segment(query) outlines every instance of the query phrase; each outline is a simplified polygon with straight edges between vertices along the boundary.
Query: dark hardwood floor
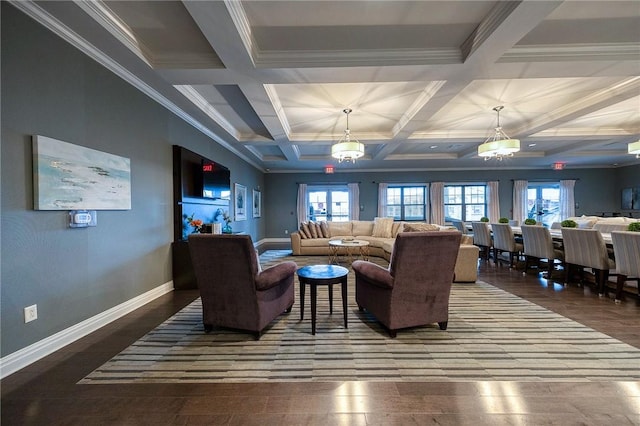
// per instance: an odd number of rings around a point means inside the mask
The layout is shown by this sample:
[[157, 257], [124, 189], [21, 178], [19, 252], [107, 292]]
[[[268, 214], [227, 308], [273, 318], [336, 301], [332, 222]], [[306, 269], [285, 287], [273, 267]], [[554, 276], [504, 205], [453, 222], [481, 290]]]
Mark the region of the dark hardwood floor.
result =
[[[200, 424], [259, 425], [436, 425], [540, 425], [640, 425], [640, 382], [447, 382], [439, 383], [371, 382], [213, 384], [76, 385], [79, 380], [197, 297], [197, 291], [185, 290], [166, 295], [123, 318], [6, 378], [1, 381], [1, 425], [177, 425]], [[522, 272], [480, 261], [480, 279], [634, 346], [640, 348], [640, 309], [635, 295], [629, 295], [623, 303], [615, 304], [612, 299], [600, 298], [587, 286], [549, 284], [533, 272], [523, 277]]]

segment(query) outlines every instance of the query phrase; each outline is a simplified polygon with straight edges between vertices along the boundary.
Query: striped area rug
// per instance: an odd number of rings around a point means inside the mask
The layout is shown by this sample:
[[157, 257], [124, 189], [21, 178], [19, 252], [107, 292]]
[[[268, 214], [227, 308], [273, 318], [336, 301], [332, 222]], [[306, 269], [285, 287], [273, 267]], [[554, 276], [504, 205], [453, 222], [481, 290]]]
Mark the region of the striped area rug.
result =
[[[317, 335], [311, 335], [310, 306], [307, 299], [304, 321], [300, 321], [298, 286], [296, 279], [296, 302], [291, 313], [282, 315], [267, 328], [258, 342], [249, 334], [228, 330], [216, 330], [208, 335], [203, 332], [200, 299], [195, 301], [83, 379], [78, 383], [193, 383], [308, 381], [474, 381], [483, 380], [554, 381], [640, 380], [640, 350], [483, 282], [472, 284], [454, 284], [451, 295], [449, 326], [446, 331], [440, 331], [436, 324], [399, 331], [396, 339], [392, 339], [370, 314], [358, 312], [353, 292], [354, 276], [349, 274], [349, 329], [343, 329], [340, 291], [334, 293], [334, 314], [329, 316], [326, 289], [319, 289], [318, 302]], [[293, 259], [299, 266], [327, 262], [323, 256], [289, 257], [290, 252], [273, 250], [261, 255], [261, 261], [265, 267], [274, 262]], [[383, 265], [384, 259], [371, 259]]]

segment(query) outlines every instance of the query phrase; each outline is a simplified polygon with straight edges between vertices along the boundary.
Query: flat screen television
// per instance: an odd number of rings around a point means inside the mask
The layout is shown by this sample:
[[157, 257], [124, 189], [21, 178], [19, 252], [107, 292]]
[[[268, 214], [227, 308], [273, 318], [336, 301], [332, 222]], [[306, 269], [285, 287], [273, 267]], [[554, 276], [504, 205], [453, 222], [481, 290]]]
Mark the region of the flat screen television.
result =
[[640, 210], [640, 186], [635, 188], [626, 188], [622, 190], [622, 195], [621, 210]]
[[230, 200], [231, 191], [230, 188], [230, 171], [225, 167], [215, 162], [203, 158], [201, 163], [202, 185], [202, 197], [205, 198], [217, 200]]

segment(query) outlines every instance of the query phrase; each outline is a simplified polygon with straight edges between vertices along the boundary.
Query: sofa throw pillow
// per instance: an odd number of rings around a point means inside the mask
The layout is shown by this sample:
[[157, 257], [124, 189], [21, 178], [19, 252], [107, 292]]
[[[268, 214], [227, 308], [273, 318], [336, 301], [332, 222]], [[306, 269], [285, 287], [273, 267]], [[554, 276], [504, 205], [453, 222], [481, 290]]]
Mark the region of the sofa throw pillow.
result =
[[307, 239], [311, 238], [311, 236], [307, 222], [302, 222], [300, 225], [300, 231], [301, 239]]
[[325, 238], [329, 238], [330, 236], [328, 228], [327, 223], [323, 221], [324, 222], [320, 222], [320, 228], [322, 233], [322, 237]]
[[392, 232], [392, 236], [393, 238], [397, 237], [398, 233], [403, 232], [404, 228], [404, 222], [395, 222], [393, 223]]
[[374, 222], [372, 234], [373, 237], [388, 238], [392, 238], [393, 218], [389, 218], [375, 217]]
[[309, 231], [311, 235], [311, 238], [318, 238], [317, 228], [316, 227], [316, 223], [312, 221], [311, 220], [308, 224]]
[[440, 229], [441, 228], [436, 225], [423, 223], [406, 223], [404, 226], [404, 232], [422, 232], [435, 231], [439, 231]]

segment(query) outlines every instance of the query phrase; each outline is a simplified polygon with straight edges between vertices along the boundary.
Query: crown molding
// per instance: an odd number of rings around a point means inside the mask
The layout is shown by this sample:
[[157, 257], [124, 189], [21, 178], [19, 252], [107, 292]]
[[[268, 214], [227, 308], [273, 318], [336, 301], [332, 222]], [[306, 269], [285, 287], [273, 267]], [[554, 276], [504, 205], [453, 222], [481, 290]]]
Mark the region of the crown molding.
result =
[[31, 0], [27, 1], [9, 0], [11, 4], [24, 13], [100, 64], [149, 97], [186, 122], [260, 171], [264, 172], [263, 168], [223, 139], [206, 126], [184, 111], [163, 95], [94, 46], [69, 28], [40, 6]]
[[251, 26], [241, 1], [235, 0], [224, 0], [224, 3], [227, 9], [245, 48], [249, 55], [254, 66], [257, 66], [255, 59], [257, 56], [257, 44], [252, 35]]
[[428, 65], [461, 64], [461, 55], [459, 49], [378, 49], [376, 50], [344, 50], [310, 51], [306, 50], [292, 51], [257, 51], [254, 60], [257, 68], [284, 68], [327, 67], [374, 66], [415, 65]]
[[127, 24], [120, 19], [103, 1], [99, 0], [88, 1], [86, 0], [74, 0], [74, 3], [111, 34], [121, 43], [125, 46], [149, 66], [153, 67], [154, 60], [150, 50], [140, 41], [135, 36]]
[[598, 60], [605, 61], [638, 61], [640, 58], [640, 43], [634, 42], [629, 42], [625, 43], [576, 44], [552, 45], [537, 45], [515, 46], [508, 50], [497, 62], [501, 63], [524, 62], [551, 62]]

